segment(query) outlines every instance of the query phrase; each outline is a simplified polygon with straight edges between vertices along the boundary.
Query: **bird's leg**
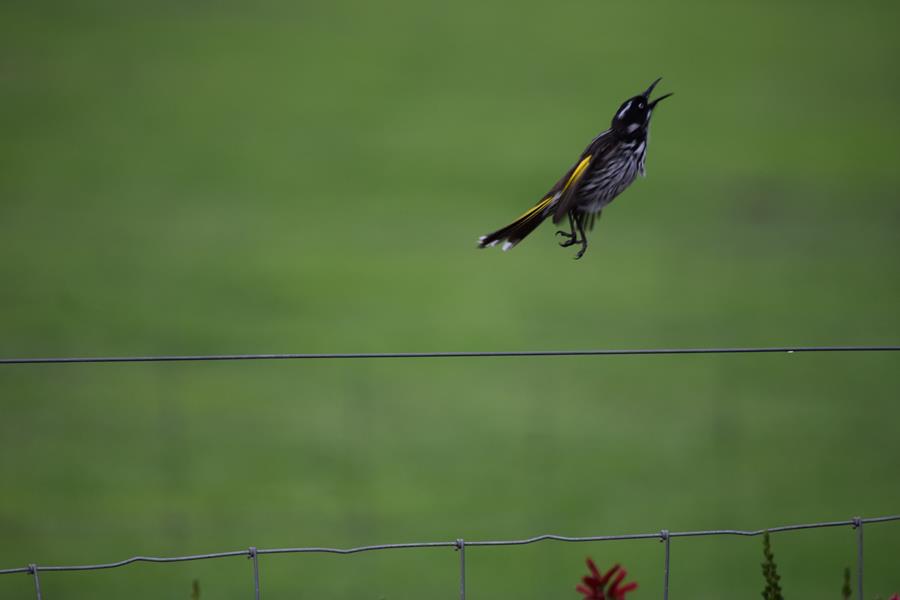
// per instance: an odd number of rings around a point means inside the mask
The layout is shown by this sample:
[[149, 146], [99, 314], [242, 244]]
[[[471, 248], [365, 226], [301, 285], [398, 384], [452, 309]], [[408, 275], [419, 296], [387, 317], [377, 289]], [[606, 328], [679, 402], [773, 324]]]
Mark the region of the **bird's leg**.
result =
[[578, 227], [579, 232], [581, 236], [581, 248], [576, 254], [574, 258], [577, 260], [581, 258], [584, 254], [587, 248], [588, 244], [583, 225], [583, 221], [586, 217], [586, 213], [580, 213], [575, 216], [575, 221]]
[[567, 214], [570, 228], [570, 232], [566, 232], [561, 230], [557, 231], [556, 234], [568, 238], [559, 243], [561, 247], [567, 247], [575, 244], [579, 242], [575, 229], [575, 224], [573, 216], [573, 211], [569, 211]]

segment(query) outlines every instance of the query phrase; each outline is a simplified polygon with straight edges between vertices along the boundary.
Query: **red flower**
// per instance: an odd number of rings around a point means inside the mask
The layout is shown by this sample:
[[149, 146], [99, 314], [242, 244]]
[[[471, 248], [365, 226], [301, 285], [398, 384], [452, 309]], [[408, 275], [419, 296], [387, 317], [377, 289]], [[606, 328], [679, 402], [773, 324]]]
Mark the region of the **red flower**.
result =
[[615, 564], [605, 575], [599, 571], [592, 559], [588, 557], [586, 561], [591, 574], [582, 578], [583, 584], [576, 587], [577, 591], [584, 595], [584, 600], [624, 600], [626, 593], [637, 589], [637, 582], [632, 582], [621, 585], [628, 573], [619, 564]]

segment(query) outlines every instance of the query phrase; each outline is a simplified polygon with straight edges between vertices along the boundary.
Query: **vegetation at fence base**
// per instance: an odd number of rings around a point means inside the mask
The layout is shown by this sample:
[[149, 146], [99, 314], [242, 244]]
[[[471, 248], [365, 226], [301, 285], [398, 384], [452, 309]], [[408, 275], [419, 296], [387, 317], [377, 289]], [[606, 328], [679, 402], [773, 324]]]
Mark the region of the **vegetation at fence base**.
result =
[[762, 594], [765, 600], [785, 600], [781, 592], [780, 577], [777, 572], [777, 567], [771, 547], [769, 531], [766, 531], [763, 538], [763, 547], [764, 561], [761, 565], [766, 584]]
[[[761, 564], [766, 585], [762, 593], [763, 597], [767, 600], [784, 600], [781, 590], [780, 581], [780, 577], [777, 572], [777, 565], [774, 559], [774, 554], [772, 550], [769, 532], [764, 533], [763, 542], [763, 546], [764, 562]], [[843, 574], [843, 583], [841, 591], [841, 596], [843, 600], [849, 600], [852, 594], [852, 590], [850, 581], [851, 575], [851, 571], [849, 567], [845, 567]], [[900, 600], [900, 593], [894, 593], [888, 600]], [[882, 596], [876, 596], [874, 600], [882, 600]]]
[[635, 581], [623, 584], [628, 572], [617, 563], [604, 574], [600, 571], [592, 559], [588, 557], [586, 562], [591, 574], [582, 578], [582, 583], [576, 587], [577, 591], [584, 595], [584, 600], [623, 600], [628, 592], [635, 590], [639, 586]]

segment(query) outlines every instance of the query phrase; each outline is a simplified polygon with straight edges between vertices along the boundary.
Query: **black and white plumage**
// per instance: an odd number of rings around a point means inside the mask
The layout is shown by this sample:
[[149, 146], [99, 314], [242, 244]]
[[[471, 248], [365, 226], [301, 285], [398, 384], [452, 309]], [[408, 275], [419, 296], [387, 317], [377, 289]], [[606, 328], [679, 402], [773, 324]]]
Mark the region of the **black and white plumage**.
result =
[[554, 225], [560, 223], [564, 218], [568, 219], [569, 231], [556, 231], [565, 239], [559, 244], [564, 247], [581, 244], [575, 259], [582, 257], [588, 245], [585, 231], [591, 229], [604, 208], [628, 187], [639, 174], [643, 175], [648, 141], [648, 132], [652, 114], [658, 102], [673, 94], [666, 94], [650, 102], [649, 96], [661, 78], [658, 78], [642, 93], [625, 101], [614, 115], [610, 128], [594, 138], [575, 163], [538, 203], [509, 225], [479, 238], [479, 248], [491, 247], [503, 241], [503, 251], [513, 247], [540, 225], [548, 216], [552, 216]]

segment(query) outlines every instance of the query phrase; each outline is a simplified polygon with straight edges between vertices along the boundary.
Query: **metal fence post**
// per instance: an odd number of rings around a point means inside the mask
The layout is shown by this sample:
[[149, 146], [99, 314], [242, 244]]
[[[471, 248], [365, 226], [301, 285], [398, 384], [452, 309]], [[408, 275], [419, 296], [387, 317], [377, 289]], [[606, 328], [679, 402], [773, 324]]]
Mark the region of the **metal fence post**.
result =
[[42, 600], [42, 595], [41, 591], [37, 565], [32, 563], [28, 566], [29, 571], [33, 576], [36, 596], [37, 600]]
[[253, 567], [253, 573], [255, 596], [255, 600], [260, 600], [259, 568], [258, 565], [258, 555], [256, 547], [251, 546], [248, 550], [248, 558], [252, 559]]
[[665, 544], [664, 565], [664, 580], [663, 599], [668, 600], [670, 564], [670, 539], [669, 530], [663, 529], [660, 533], [660, 541]]
[[460, 559], [460, 584], [459, 588], [460, 600], [465, 600], [466, 594], [466, 574], [465, 551], [465, 541], [461, 538], [456, 540], [456, 548], [459, 553]]
[[852, 526], [857, 532], [857, 567], [858, 589], [858, 597], [860, 600], [864, 600], [863, 589], [864, 570], [863, 547], [863, 521], [861, 517], [854, 517]]

